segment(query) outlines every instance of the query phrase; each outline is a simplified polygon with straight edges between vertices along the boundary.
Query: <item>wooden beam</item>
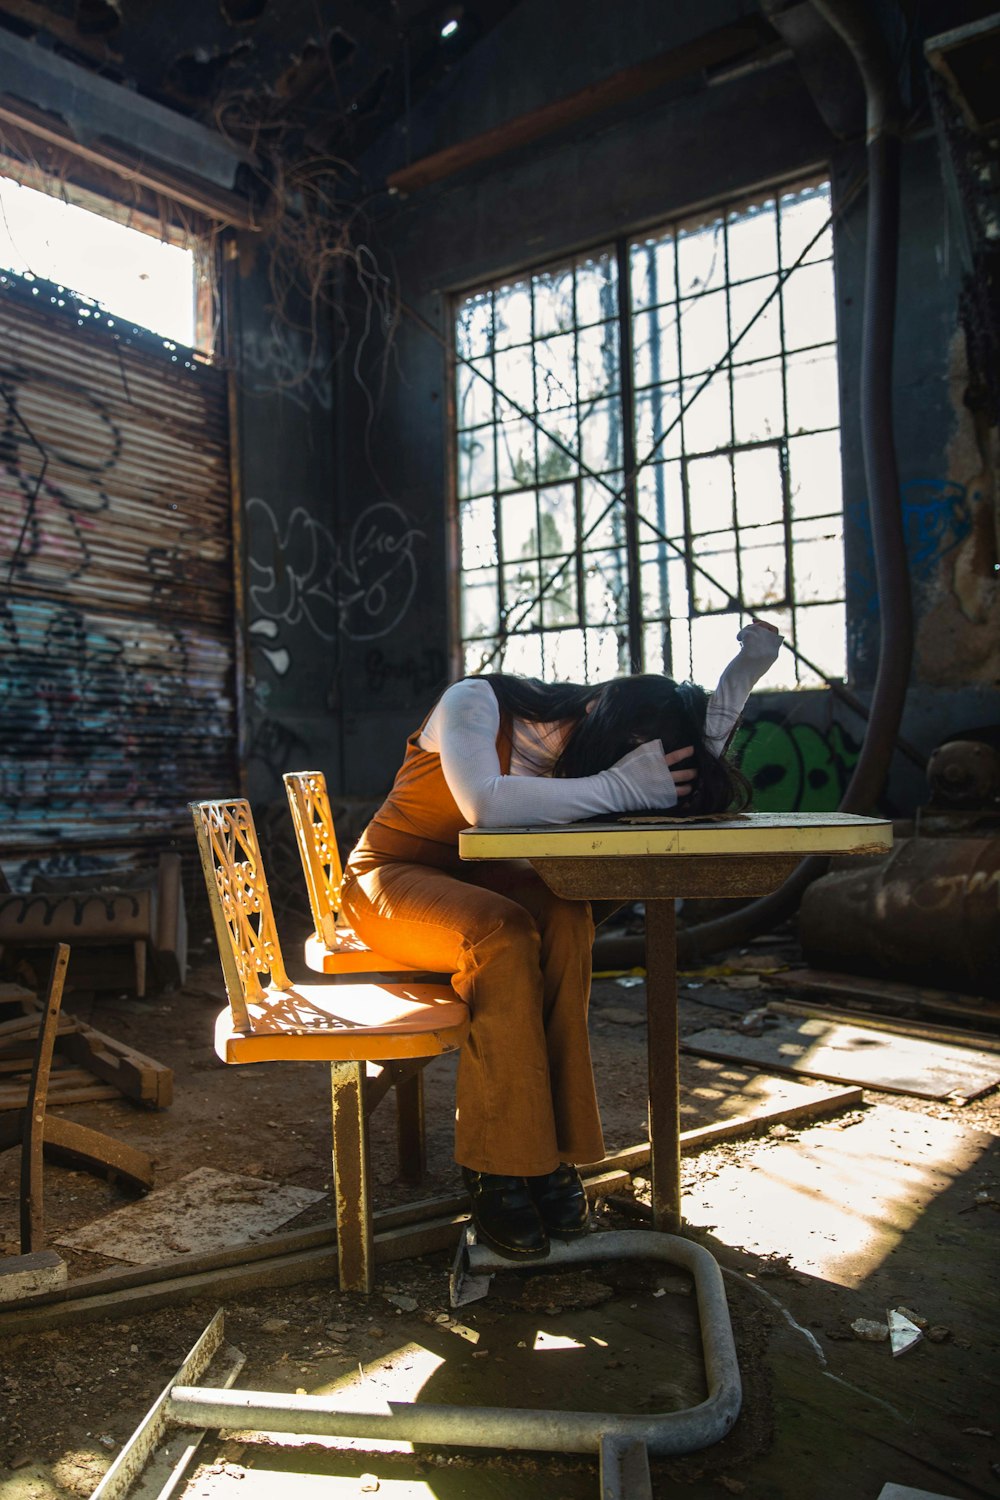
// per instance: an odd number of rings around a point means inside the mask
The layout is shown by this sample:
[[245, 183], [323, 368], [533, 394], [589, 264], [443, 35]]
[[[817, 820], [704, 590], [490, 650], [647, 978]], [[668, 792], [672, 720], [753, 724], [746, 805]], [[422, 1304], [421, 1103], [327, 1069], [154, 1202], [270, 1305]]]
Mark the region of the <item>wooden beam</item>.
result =
[[723, 27], [646, 61], [620, 71], [567, 96], [423, 158], [390, 174], [386, 180], [389, 189], [403, 193], [412, 192], [537, 140], [556, 131], [710, 67], [729, 62], [757, 50], [765, 39], [759, 26], [746, 22]]

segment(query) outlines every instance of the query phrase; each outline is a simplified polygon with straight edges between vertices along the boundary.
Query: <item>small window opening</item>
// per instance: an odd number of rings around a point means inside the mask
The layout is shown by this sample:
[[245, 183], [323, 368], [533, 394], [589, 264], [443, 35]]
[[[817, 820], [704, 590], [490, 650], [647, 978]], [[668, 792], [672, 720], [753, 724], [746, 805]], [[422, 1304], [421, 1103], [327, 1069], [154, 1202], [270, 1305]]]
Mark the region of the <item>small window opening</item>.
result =
[[204, 349], [211, 343], [207, 319], [199, 318], [200, 288], [205, 278], [203, 260], [192, 241], [173, 243], [84, 206], [19, 183], [11, 177], [0, 175], [0, 267], [18, 275], [48, 280], [95, 303], [112, 317], [140, 326], [171, 342]]

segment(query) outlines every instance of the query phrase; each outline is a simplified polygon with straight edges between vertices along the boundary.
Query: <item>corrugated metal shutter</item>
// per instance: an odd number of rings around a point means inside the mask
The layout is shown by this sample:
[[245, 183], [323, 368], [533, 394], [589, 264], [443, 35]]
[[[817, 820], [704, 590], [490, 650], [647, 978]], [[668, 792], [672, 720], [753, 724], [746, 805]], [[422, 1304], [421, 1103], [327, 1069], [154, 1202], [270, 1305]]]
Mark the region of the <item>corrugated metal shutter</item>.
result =
[[17, 865], [33, 851], [64, 854], [67, 872], [87, 863], [72, 851], [145, 852], [191, 834], [186, 800], [235, 790], [232, 545], [225, 376], [153, 336], [97, 314], [48, 284], [0, 276], [0, 813], [0, 861]]

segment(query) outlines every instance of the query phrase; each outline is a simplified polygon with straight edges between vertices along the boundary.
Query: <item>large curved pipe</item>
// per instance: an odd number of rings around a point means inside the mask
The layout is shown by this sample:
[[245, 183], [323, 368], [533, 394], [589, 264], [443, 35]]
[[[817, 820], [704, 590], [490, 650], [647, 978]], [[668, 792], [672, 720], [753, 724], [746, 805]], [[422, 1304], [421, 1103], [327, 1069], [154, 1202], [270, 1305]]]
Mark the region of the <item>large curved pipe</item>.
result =
[[[840, 810], [864, 814], [873, 808], [884, 784], [905, 703], [912, 657], [913, 629], [909, 574], [900, 503], [892, 417], [892, 385], [900, 188], [900, 148], [897, 91], [884, 39], [867, 6], [851, 0], [811, 0], [815, 8], [846, 43], [862, 76], [867, 97], [868, 207], [860, 394], [860, 423], [881, 626], [880, 653], [867, 728], [858, 760], [840, 803]], [[735, 912], [678, 933], [678, 953], [682, 962], [700, 958], [723, 947], [737, 946], [792, 915], [808, 885], [827, 869], [824, 859], [805, 860], [777, 891]]]

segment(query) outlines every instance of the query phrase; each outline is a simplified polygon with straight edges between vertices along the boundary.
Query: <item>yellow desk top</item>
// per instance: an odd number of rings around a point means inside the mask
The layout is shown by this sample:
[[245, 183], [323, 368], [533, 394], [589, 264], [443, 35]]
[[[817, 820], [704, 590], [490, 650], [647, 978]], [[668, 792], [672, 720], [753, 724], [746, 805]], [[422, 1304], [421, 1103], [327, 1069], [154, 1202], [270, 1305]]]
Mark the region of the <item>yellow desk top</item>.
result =
[[891, 821], [843, 813], [788, 813], [747, 813], [725, 819], [658, 819], [637, 815], [617, 821], [598, 821], [556, 825], [465, 829], [459, 833], [460, 857], [472, 860], [514, 858], [668, 856], [736, 856], [756, 854], [827, 855], [886, 854], [892, 847]]

